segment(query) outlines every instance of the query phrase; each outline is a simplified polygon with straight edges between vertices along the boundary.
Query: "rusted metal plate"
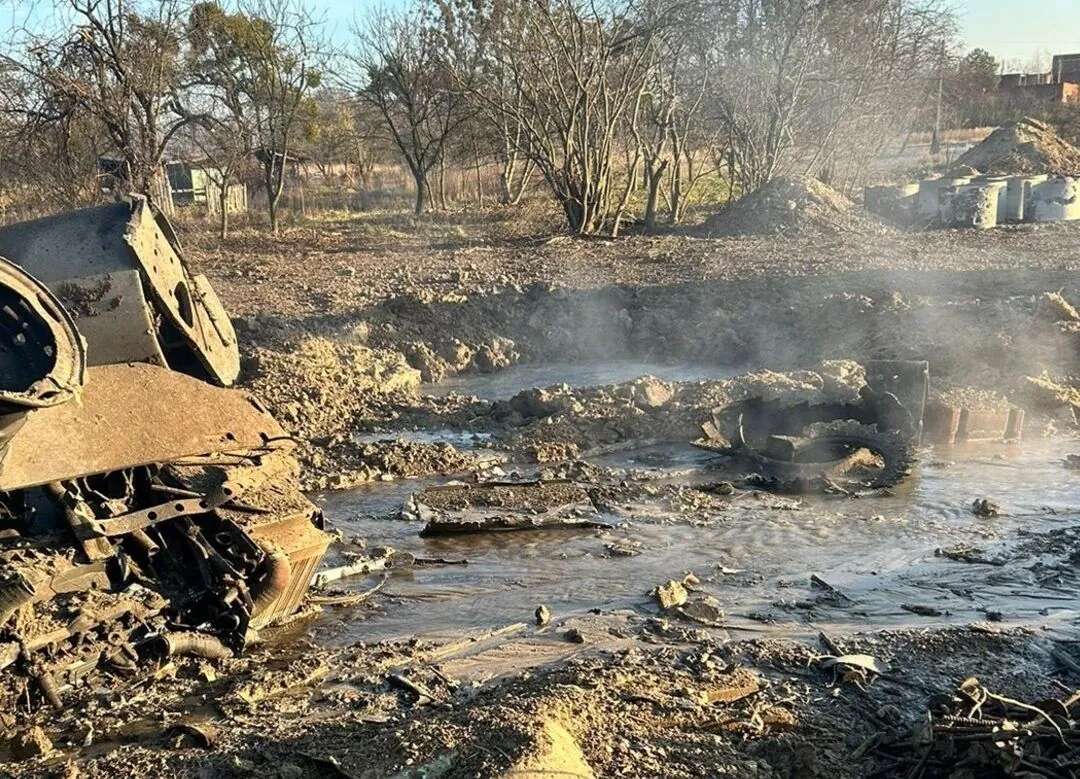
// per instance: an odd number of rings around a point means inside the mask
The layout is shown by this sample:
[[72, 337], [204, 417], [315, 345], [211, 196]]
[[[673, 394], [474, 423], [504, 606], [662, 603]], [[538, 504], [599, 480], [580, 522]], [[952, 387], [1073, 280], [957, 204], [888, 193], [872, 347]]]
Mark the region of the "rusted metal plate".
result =
[[61, 303], [43, 283], [12, 262], [0, 258], [0, 413], [21, 409], [46, 407], [65, 403], [77, 396], [85, 380], [86, 358], [84, 343], [72, 319]]
[[250, 395], [242, 391], [217, 388], [197, 379], [149, 364], [95, 366], [90, 368], [81, 403], [72, 403], [34, 411], [13, 438], [0, 465], [0, 492], [207, 453], [253, 450], [287, 437], [281, 427]]
[[239, 359], [236, 343], [219, 321], [226, 318], [205, 280], [197, 287], [183, 260], [181, 247], [169, 222], [140, 196], [122, 202], [80, 210], [0, 228], [0, 255], [11, 258], [50, 285], [76, 278], [138, 270], [148, 299], [161, 319], [161, 328], [155, 333], [168, 364], [227, 386], [237, 378]]
[[927, 403], [925, 422], [925, 440], [929, 443], [947, 445], [990, 441], [1017, 440], [1022, 437], [1024, 417], [1024, 411], [1016, 407], [1005, 410], [988, 410], [966, 409], [937, 402]]
[[239, 376], [240, 362], [237, 338], [230, 318], [212, 286], [206, 276], [200, 274], [192, 277], [192, 287], [202, 340], [203, 352], [207, 361], [224, 386], [231, 386]]
[[157, 339], [152, 310], [144, 295], [139, 271], [129, 270], [94, 276], [70, 279], [54, 284], [54, 292], [75, 320], [80, 332], [90, 345], [87, 355], [89, 365], [100, 365], [124, 362], [144, 362], [164, 366], [167, 362]]
[[288, 516], [263, 524], [248, 527], [247, 531], [254, 539], [271, 543], [285, 553], [290, 562], [290, 575], [288, 586], [281, 591], [263, 616], [264, 623], [269, 624], [292, 613], [298, 609], [333, 537], [316, 527], [313, 522], [318, 510], [312, 503], [308, 509], [291, 512]]

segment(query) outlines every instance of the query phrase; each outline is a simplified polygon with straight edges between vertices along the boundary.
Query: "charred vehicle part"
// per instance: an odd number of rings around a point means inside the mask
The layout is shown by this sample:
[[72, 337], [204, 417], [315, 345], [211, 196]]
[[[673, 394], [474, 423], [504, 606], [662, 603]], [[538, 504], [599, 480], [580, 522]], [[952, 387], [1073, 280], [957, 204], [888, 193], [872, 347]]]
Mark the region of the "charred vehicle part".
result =
[[[60, 274], [84, 264], [107, 273], [57, 280], [51, 289], [9, 262], [0, 263], [1, 327], [0, 408], [4, 445], [0, 452], [0, 668], [15, 672], [0, 689], [11, 709], [17, 701], [60, 706], [66, 687], [103, 668], [113, 673], [131, 673], [146, 655], [192, 654], [212, 659], [238, 653], [266, 627], [296, 612], [328, 544], [318, 509], [299, 492], [292, 440], [261, 405], [245, 392], [217, 387], [235, 378], [227, 352], [236, 350], [230, 324], [205, 281], [186, 272], [166, 224], [141, 200], [55, 217], [51, 225], [76, 224], [86, 240], [72, 241], [67, 254], [53, 229], [41, 231], [43, 220], [3, 229], [5, 242], [20, 234], [31, 242], [24, 255]], [[163, 241], [149, 250], [131, 232], [146, 229]], [[186, 334], [179, 326], [159, 324], [173, 315], [196, 324]], [[71, 316], [54, 289], [62, 288], [77, 311]], [[86, 349], [76, 325], [89, 324]], [[168, 284], [172, 303], [160, 297]], [[80, 300], [73, 290], [95, 293]], [[88, 245], [99, 235], [95, 256]]]
[[229, 387], [239, 374], [239, 354], [233, 326], [208, 281], [188, 270], [179, 240], [165, 216], [143, 198], [134, 196], [113, 204], [82, 209], [0, 228], [0, 254], [44, 282], [68, 309], [87, 341], [90, 365], [145, 360]]
[[997, 439], [1019, 438], [1024, 414], [1016, 408], [1002, 414], [981, 414], [952, 408], [929, 400], [929, 368], [925, 361], [869, 361], [865, 366], [865, 382], [854, 402], [791, 403], [753, 398], [714, 411], [712, 419], [702, 426], [706, 436], [701, 444], [720, 453], [735, 467], [748, 473], [747, 483], [767, 489], [790, 492], [889, 488], [907, 478], [916, 458], [916, 449], [923, 441], [950, 444], [986, 437], [985, 428], [996, 432]]

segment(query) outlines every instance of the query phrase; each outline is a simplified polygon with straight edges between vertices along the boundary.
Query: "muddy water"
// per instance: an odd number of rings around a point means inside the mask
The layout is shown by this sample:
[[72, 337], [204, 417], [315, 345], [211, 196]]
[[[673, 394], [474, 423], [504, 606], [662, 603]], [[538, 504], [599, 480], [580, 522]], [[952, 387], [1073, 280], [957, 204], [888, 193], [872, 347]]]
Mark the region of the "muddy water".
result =
[[435, 395], [457, 394], [474, 395], [487, 401], [508, 398], [525, 389], [550, 386], [565, 383], [574, 388], [626, 382], [648, 374], [669, 381], [694, 381], [708, 379], [729, 378], [738, 372], [721, 366], [673, 364], [669, 365], [628, 361], [615, 361], [603, 363], [581, 364], [546, 363], [535, 365], [517, 365], [492, 375], [472, 374], [449, 378], [438, 384], [429, 385], [425, 390]]
[[[425, 567], [392, 576], [372, 607], [332, 613], [320, 629], [328, 640], [344, 642], [416, 635], [436, 635], [527, 620], [538, 603], [546, 603], [556, 615], [621, 607], [652, 609], [647, 591], [656, 584], [692, 570], [723, 605], [735, 629], [801, 635], [821, 629], [851, 630], [1002, 618], [1007, 622], [1073, 617], [1080, 607], [1071, 565], [1049, 568], [1080, 546], [1074, 537], [1058, 538], [1080, 524], [1080, 479], [1061, 465], [1069, 444], [1040, 442], [926, 453], [915, 475], [894, 497], [812, 497], [793, 502], [755, 493], [741, 493], [709, 518], [673, 513], [658, 503], [631, 506], [628, 512], [600, 517], [618, 526], [606, 531], [543, 530], [435, 539], [419, 539], [420, 525], [394, 518], [403, 500], [424, 483], [404, 482], [324, 495], [320, 499], [330, 523], [348, 533], [424, 557], [469, 560], [468, 566]], [[605, 464], [636, 468], [680, 482], [710, 478], [706, 454], [684, 447], [653, 448], [610, 456]], [[936, 548], [974, 545], [1000, 565], [952, 561], [935, 555]], [[1003, 506], [1003, 517], [981, 520], [969, 511], [973, 499], [988, 496]], [[605, 545], [615, 541], [638, 541], [642, 552], [636, 557], [610, 557]], [[827, 599], [809, 581], [814, 573], [841, 591], [850, 601]], [[937, 616], [915, 615], [900, 605], [935, 608]], [[357, 590], [372, 586], [368, 580], [348, 583]]]

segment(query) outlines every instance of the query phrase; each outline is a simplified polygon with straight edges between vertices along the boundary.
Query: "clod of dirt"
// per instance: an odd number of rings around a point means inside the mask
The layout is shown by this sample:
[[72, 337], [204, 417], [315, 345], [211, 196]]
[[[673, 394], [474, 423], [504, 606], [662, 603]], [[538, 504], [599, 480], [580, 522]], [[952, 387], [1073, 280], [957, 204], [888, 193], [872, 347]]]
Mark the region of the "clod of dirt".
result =
[[670, 580], [665, 583], [657, 586], [651, 593], [662, 610], [666, 610], [681, 606], [687, 602], [688, 598], [688, 593], [686, 588], [681, 582], [674, 580]]
[[54, 748], [52, 741], [41, 727], [33, 726], [18, 732], [12, 742], [11, 747], [12, 755], [21, 760], [50, 754]]
[[546, 779], [553, 776], [577, 777], [581, 779], [592, 779], [595, 775], [588, 763], [577, 741], [568, 729], [556, 717], [545, 717], [530, 742], [526, 745], [524, 755], [502, 776], [517, 779]]
[[570, 628], [563, 633], [563, 637], [570, 643], [581, 644], [585, 643], [586, 640], [584, 635], [578, 628]]
[[792, 233], [813, 235], [868, 231], [872, 224], [870, 220], [852, 213], [853, 205], [850, 200], [817, 179], [802, 176], [778, 177], [744, 196], [728, 208], [716, 214], [705, 223], [704, 233], [713, 236], [750, 235], [771, 235], [781, 233]]
[[552, 615], [550, 609], [541, 603], [536, 609], [534, 615], [535, 621], [538, 626], [542, 627], [550, 623]]
[[970, 149], [957, 160], [957, 164], [971, 166], [982, 173], [1003, 174], [1041, 174], [1074, 175], [1080, 172], [1080, 150], [1060, 137], [1049, 125], [1031, 118], [1024, 118], [1019, 121], [1001, 126], [980, 143]]

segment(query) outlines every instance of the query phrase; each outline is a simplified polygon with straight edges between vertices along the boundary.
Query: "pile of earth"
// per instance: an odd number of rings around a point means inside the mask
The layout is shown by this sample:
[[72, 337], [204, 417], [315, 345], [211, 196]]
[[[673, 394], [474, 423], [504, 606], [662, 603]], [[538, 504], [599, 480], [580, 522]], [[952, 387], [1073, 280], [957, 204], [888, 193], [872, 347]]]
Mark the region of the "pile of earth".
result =
[[882, 228], [854, 212], [852, 202], [816, 178], [801, 176], [785, 176], [776, 178], [742, 197], [732, 205], [710, 218], [704, 225], [704, 232], [711, 236], [760, 235], [789, 234], [826, 235], [877, 230]]
[[1060, 137], [1049, 125], [1031, 118], [1024, 118], [1016, 122], [1000, 126], [983, 141], [970, 149], [957, 160], [957, 164], [969, 166], [984, 174], [1037, 174], [1080, 175], [1080, 149]]

